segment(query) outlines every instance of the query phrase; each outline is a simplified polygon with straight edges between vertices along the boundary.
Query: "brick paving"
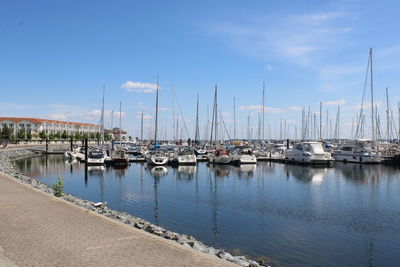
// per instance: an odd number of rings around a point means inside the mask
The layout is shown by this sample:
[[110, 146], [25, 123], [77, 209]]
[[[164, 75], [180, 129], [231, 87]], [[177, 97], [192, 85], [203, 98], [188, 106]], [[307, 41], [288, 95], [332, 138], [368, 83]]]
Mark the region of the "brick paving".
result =
[[8, 177], [0, 175], [0, 246], [5, 256], [19, 266], [223, 266], [237, 266], [211, 255], [205, 254], [128, 226], [44, 193], [22, 184]]

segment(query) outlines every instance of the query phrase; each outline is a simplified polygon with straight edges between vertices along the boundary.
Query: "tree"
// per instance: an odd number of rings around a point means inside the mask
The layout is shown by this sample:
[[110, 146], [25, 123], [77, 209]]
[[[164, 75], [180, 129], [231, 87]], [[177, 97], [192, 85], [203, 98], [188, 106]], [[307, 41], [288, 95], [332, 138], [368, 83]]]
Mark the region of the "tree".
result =
[[100, 141], [101, 135], [98, 131], [96, 134], [96, 137], [95, 137], [97, 141]]
[[66, 131], [63, 131], [61, 135], [61, 138], [64, 140], [68, 139], [68, 135]]
[[95, 139], [95, 134], [94, 133], [90, 133], [90, 139], [93, 140]]
[[48, 138], [50, 139], [48, 140], [54, 141], [55, 139], [55, 134], [51, 133], [52, 134], [49, 134]]
[[32, 138], [32, 135], [31, 130], [28, 130], [26, 135], [26, 139], [29, 140], [33, 139]]
[[54, 135], [54, 139], [60, 139], [61, 137], [61, 132], [56, 132]]
[[47, 135], [45, 131], [43, 129], [39, 134], [39, 136], [41, 140], [45, 140], [47, 137]]
[[20, 129], [18, 132], [18, 140], [24, 140], [25, 138], [25, 134], [24, 130]]
[[3, 126], [0, 136], [1, 139], [11, 139], [11, 131], [9, 127], [5, 125], [6, 126]]
[[105, 140], [107, 141], [111, 141], [112, 137], [109, 133], [105, 133]]
[[81, 136], [79, 132], [76, 132], [74, 138], [76, 140], [80, 140], [81, 138]]

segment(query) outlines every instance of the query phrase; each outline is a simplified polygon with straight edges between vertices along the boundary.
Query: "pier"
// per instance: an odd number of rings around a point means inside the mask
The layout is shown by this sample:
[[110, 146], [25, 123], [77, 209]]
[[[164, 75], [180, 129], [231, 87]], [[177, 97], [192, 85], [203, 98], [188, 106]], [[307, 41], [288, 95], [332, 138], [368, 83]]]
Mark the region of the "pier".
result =
[[235, 265], [211, 255], [205, 254], [148, 233], [133, 228], [116, 221], [79, 207], [18, 182], [4, 175], [0, 175], [0, 233], [0, 266], [235, 266]]

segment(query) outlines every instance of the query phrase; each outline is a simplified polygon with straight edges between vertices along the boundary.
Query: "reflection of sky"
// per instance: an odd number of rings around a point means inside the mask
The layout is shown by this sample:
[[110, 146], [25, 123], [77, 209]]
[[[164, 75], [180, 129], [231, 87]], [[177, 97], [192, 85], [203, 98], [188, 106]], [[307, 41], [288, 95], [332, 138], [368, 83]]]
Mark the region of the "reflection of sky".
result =
[[93, 201], [107, 201], [112, 208], [125, 211], [175, 231], [192, 235], [208, 244], [229, 249], [239, 249], [245, 254], [251, 254], [255, 256], [267, 256], [277, 259], [286, 266], [307, 266], [311, 264], [323, 266], [343, 265], [366, 266], [373, 257], [372, 265], [385, 266], [398, 265], [397, 251], [400, 246], [400, 205], [398, 168], [381, 166], [360, 166], [356, 164], [337, 164], [332, 168], [317, 168], [262, 162], [255, 167], [215, 166], [200, 164], [191, 168], [168, 168], [165, 176], [155, 177], [145, 164], [132, 164], [129, 168], [122, 171], [108, 167], [102, 172], [88, 172], [87, 186], [84, 180], [84, 167], [78, 163], [67, 165], [56, 157], [49, 157], [47, 162], [40, 158], [21, 161], [20, 166], [29, 174], [30, 170], [45, 183], [54, 183], [59, 175], [63, 176], [65, 181], [65, 191]]

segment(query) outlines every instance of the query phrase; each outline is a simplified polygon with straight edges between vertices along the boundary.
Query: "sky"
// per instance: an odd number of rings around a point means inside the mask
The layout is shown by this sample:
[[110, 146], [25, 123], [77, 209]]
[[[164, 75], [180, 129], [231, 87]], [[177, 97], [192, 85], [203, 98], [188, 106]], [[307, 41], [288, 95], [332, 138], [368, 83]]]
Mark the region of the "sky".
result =
[[[99, 123], [100, 119], [103, 86], [105, 86], [105, 124], [108, 129], [111, 125], [111, 112], [114, 111], [113, 127], [119, 126], [119, 106], [122, 101], [121, 125], [132, 137], [140, 136], [141, 109], [144, 114], [144, 138], [152, 136], [154, 131], [155, 99], [156, 82], [159, 76], [159, 136], [173, 138], [173, 116], [180, 126], [176, 138], [194, 138], [196, 114], [196, 98], [199, 93], [199, 116], [200, 136], [209, 138], [207, 119], [211, 120], [215, 85], [218, 89], [218, 108], [226, 127], [219, 129], [225, 138], [234, 136], [233, 97], [236, 103], [236, 138], [257, 137], [262, 108], [262, 88], [265, 81], [265, 138], [280, 138], [281, 124], [284, 137], [292, 138], [300, 136], [303, 107], [317, 118], [318, 125], [320, 102], [323, 107], [323, 135], [332, 135], [335, 127], [337, 110], [340, 105], [339, 130], [341, 137], [350, 137], [362, 99], [369, 52], [373, 48], [373, 72], [374, 102], [378, 107], [382, 130], [386, 129], [386, 101], [385, 88], [388, 87], [390, 105], [393, 111], [393, 121], [398, 128], [398, 102], [400, 98], [400, 52], [399, 17], [400, 3], [396, 1], [269, 1], [265, 0], [243, 1], [121, 1], [39, 1], [2, 0], [0, 6], [0, 116], [49, 118], [57, 120]], [[365, 131], [369, 134], [371, 114], [366, 104]], [[370, 103], [370, 83], [368, 79], [364, 103]]]

